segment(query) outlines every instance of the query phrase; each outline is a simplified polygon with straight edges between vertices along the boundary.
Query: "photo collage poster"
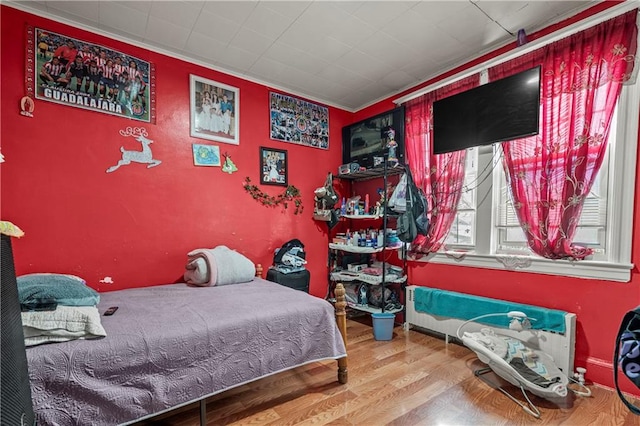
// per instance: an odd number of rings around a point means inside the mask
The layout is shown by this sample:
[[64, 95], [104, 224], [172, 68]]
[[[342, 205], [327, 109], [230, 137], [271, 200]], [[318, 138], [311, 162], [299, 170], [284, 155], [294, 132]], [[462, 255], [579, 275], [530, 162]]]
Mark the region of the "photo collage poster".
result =
[[329, 149], [329, 111], [326, 107], [289, 96], [271, 92], [270, 97], [270, 139], [323, 149]]

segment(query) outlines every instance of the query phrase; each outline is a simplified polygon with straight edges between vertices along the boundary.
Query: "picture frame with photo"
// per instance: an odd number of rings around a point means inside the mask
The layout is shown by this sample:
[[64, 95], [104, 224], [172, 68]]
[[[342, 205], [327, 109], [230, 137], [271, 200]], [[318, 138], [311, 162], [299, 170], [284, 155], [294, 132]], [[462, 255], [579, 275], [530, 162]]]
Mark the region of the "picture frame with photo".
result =
[[190, 135], [194, 137], [216, 141], [230, 144], [239, 145], [239, 115], [240, 108], [239, 89], [228, 85], [191, 74], [190, 79]]
[[293, 97], [270, 91], [270, 139], [322, 149], [329, 150], [329, 109], [324, 106]]
[[[98, 44], [41, 28], [27, 27], [26, 71], [27, 95], [31, 98], [134, 120], [155, 124], [156, 101], [155, 84], [155, 68], [153, 64], [135, 56]], [[112, 78], [102, 78], [107, 71]]]
[[288, 162], [287, 158], [288, 154], [286, 150], [275, 149], [264, 147], [260, 147], [260, 183], [266, 185], [288, 186]]
[[220, 151], [219, 146], [214, 145], [194, 144], [192, 146], [194, 161], [194, 166], [203, 166], [220, 167], [221, 165]]

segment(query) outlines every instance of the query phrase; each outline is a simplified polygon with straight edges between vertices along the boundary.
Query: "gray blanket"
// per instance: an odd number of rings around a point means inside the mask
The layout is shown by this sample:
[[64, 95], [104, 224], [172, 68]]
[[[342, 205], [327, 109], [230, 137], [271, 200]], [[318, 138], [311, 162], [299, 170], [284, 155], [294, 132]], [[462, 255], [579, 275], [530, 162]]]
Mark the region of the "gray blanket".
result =
[[33, 400], [39, 425], [112, 425], [132, 422], [275, 373], [314, 361], [339, 358], [345, 356], [345, 348], [335, 322], [333, 307], [326, 301], [262, 279], [256, 279], [252, 282], [218, 287], [190, 287], [183, 283], [102, 293], [99, 308], [101, 313], [111, 306], [120, 307], [113, 316], [102, 317], [102, 324], [108, 336], [98, 340], [81, 340], [37, 346], [26, 349]]

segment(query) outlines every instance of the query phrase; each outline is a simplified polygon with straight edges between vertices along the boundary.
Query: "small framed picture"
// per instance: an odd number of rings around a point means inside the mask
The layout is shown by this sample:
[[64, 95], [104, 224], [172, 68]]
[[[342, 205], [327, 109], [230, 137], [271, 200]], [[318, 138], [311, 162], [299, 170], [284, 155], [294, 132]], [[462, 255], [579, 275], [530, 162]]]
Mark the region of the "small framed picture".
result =
[[196, 166], [221, 166], [220, 154], [220, 150], [218, 146], [211, 145], [193, 144], [192, 146], [193, 150], [194, 164]]
[[239, 145], [239, 89], [234, 87], [193, 75], [190, 75], [190, 135], [194, 137]]
[[288, 174], [287, 151], [272, 148], [260, 147], [260, 184], [271, 185], [288, 186]]

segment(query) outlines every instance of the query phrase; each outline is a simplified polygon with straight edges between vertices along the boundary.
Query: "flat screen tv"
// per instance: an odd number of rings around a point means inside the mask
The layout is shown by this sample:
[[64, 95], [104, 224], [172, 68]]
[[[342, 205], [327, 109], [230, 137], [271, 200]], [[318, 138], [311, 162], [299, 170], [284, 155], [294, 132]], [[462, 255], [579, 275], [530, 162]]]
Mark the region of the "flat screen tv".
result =
[[433, 154], [440, 154], [498, 142], [512, 140], [537, 134], [539, 127], [540, 101], [540, 66], [491, 82], [452, 96], [433, 102]]
[[393, 109], [347, 126], [343, 127], [342, 131], [343, 149], [343, 164], [355, 162], [363, 167], [370, 168], [380, 165], [385, 152], [388, 152], [387, 147], [388, 140], [387, 135], [391, 127], [395, 132], [395, 141], [397, 142], [396, 155], [400, 163], [404, 165], [404, 107], [398, 107]]

